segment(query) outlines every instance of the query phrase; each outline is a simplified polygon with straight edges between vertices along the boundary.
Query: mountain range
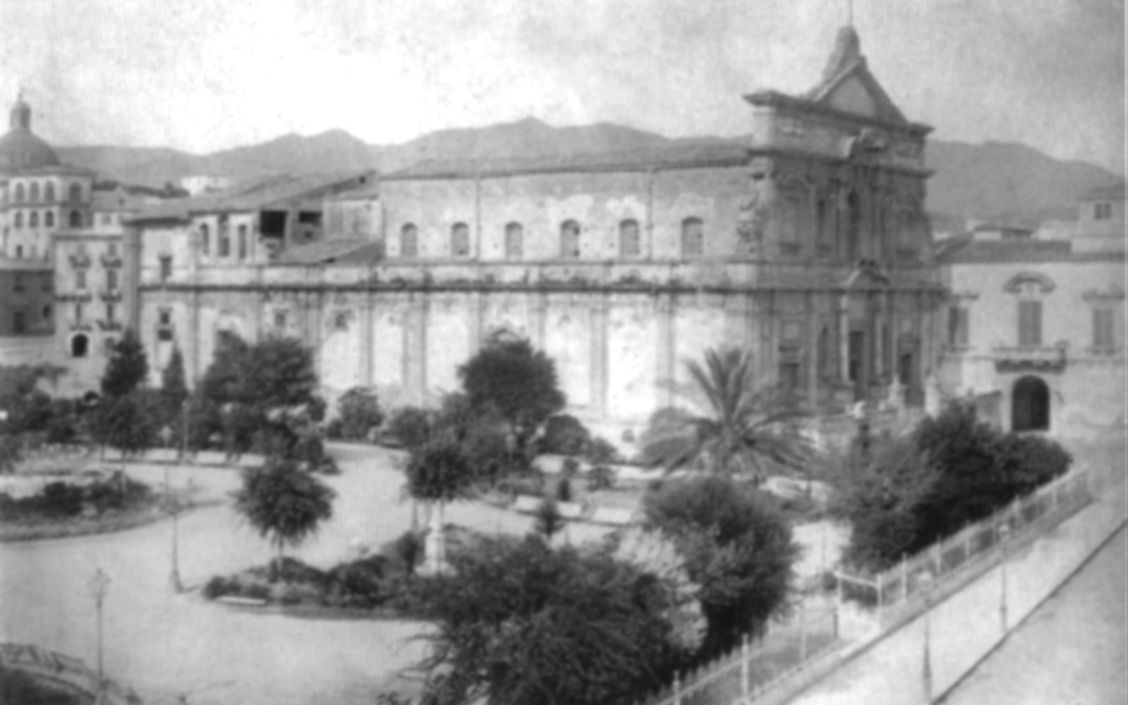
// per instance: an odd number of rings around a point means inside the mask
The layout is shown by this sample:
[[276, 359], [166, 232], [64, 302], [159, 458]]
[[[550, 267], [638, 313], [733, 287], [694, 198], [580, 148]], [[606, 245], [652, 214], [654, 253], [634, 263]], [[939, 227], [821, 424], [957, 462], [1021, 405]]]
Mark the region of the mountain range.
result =
[[[742, 143], [748, 138], [697, 137], [676, 139], [607, 122], [577, 127], [554, 127], [532, 117], [520, 121], [477, 128], [452, 129], [428, 133], [407, 142], [391, 145], [371, 145], [344, 131], [333, 130], [308, 137], [290, 134], [256, 145], [197, 155], [171, 149], [103, 146], [87, 147], [60, 147], [56, 149], [63, 162], [96, 170], [100, 179], [158, 187], [186, 176], [203, 174], [240, 179], [267, 173], [300, 173], [373, 169], [387, 173], [432, 158], [456, 159], [526, 157], [659, 148], [675, 144]], [[1075, 198], [1085, 191], [1123, 179], [1103, 168], [1083, 162], [1057, 160], [1027, 146], [1014, 143], [990, 142], [979, 145], [933, 140], [928, 143], [927, 164], [935, 173], [928, 183], [928, 207], [938, 230], [959, 228], [970, 219], [1019, 221], [1033, 224], [1048, 219], [1073, 219], [1076, 215]]]

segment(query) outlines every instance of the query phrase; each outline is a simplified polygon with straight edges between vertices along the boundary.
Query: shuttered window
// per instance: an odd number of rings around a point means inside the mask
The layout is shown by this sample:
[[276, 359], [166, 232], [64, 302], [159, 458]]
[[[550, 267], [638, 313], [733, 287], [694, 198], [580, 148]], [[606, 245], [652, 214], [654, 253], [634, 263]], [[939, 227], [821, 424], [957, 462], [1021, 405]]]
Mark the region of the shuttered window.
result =
[[1110, 351], [1115, 349], [1114, 338], [1114, 323], [1113, 310], [1107, 308], [1093, 309], [1093, 345], [1094, 349], [1102, 351]]
[[948, 332], [948, 343], [952, 346], [966, 346], [968, 343], [968, 309], [961, 307], [949, 307]]
[[1019, 346], [1042, 346], [1042, 301], [1025, 300], [1019, 302]]

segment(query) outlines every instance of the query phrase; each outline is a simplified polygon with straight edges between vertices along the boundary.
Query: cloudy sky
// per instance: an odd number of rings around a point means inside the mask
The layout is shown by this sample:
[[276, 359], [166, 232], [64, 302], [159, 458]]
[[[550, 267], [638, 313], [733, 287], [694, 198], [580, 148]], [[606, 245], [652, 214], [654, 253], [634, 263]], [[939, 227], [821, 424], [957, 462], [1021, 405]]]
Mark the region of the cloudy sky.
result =
[[[36, 130], [55, 144], [166, 146], [199, 153], [259, 142], [290, 132], [312, 134], [339, 127], [371, 143], [396, 143], [434, 129], [483, 125], [534, 116], [557, 126], [610, 121], [673, 136], [747, 133], [749, 112], [740, 95], [762, 87], [802, 92], [818, 80], [838, 27], [847, 22], [846, 0], [261, 0], [0, 0], [0, 99], [8, 104], [21, 86], [36, 111]], [[933, 124], [936, 138], [976, 143], [991, 140], [1023, 142], [1057, 157], [1091, 161], [1123, 174], [1125, 147], [1125, 0], [855, 0], [855, 22], [871, 69], [910, 119]]]

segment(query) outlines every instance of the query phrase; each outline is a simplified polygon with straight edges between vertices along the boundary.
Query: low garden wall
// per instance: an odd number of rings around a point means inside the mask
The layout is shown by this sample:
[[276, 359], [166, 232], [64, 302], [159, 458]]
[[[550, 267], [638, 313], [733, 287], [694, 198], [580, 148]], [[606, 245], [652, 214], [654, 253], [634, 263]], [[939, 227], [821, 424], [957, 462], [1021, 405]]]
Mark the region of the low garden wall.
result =
[[25, 673], [37, 680], [47, 681], [99, 705], [138, 705], [142, 702], [137, 695], [127, 688], [109, 679], [104, 679], [100, 684], [97, 672], [87, 666], [82, 660], [60, 654], [31, 645], [0, 644], [0, 667]]

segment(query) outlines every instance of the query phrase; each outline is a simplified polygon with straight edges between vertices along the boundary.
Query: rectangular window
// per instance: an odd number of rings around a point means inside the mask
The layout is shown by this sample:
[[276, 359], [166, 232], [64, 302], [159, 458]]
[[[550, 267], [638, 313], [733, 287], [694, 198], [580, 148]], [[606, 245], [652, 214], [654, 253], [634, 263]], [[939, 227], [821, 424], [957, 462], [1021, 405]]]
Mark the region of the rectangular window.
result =
[[115, 308], [114, 304], [106, 304], [106, 318], [107, 322], [113, 322], [115, 319]]
[[15, 292], [24, 292], [26, 288], [23, 276], [22, 274], [16, 274], [14, 278], [14, 288], [13, 286]]
[[1111, 203], [1097, 203], [1095, 206], [1094, 218], [1098, 220], [1104, 220], [1111, 219]]
[[75, 322], [81, 323], [83, 320], [83, 305], [80, 303], [76, 303], [74, 311], [75, 311], [74, 318]]
[[78, 269], [75, 273], [76, 288], [79, 290], [86, 290], [86, 273], [85, 269]]
[[160, 278], [162, 282], [170, 278], [172, 273], [172, 256], [162, 256], [159, 258], [160, 266]]
[[962, 307], [954, 306], [949, 308], [948, 329], [948, 345], [956, 347], [968, 346], [968, 309]]
[[287, 321], [287, 317], [286, 313], [282, 311], [274, 312], [274, 327], [280, 329], [286, 327]]
[[1024, 300], [1019, 302], [1019, 324], [1018, 337], [1020, 346], [1029, 347], [1042, 345], [1042, 302], [1035, 300]]
[[238, 238], [238, 256], [240, 260], [246, 259], [248, 252], [247, 227], [243, 224], [239, 225], [237, 230]]
[[26, 323], [25, 312], [21, 311], [14, 311], [13, 330], [15, 334], [23, 334], [26, 330]]
[[114, 292], [118, 289], [117, 271], [114, 269], [108, 269], [106, 272], [106, 284], [108, 292]]
[[158, 340], [162, 342], [168, 342], [173, 340], [173, 329], [170, 327], [163, 327], [158, 329]]
[[801, 389], [801, 369], [800, 362], [796, 360], [785, 360], [780, 363], [779, 372], [779, 382], [781, 390], [792, 392]]
[[1115, 350], [1114, 331], [1114, 320], [1113, 310], [1108, 308], [1093, 309], [1093, 348], [1099, 351], [1110, 352]]

